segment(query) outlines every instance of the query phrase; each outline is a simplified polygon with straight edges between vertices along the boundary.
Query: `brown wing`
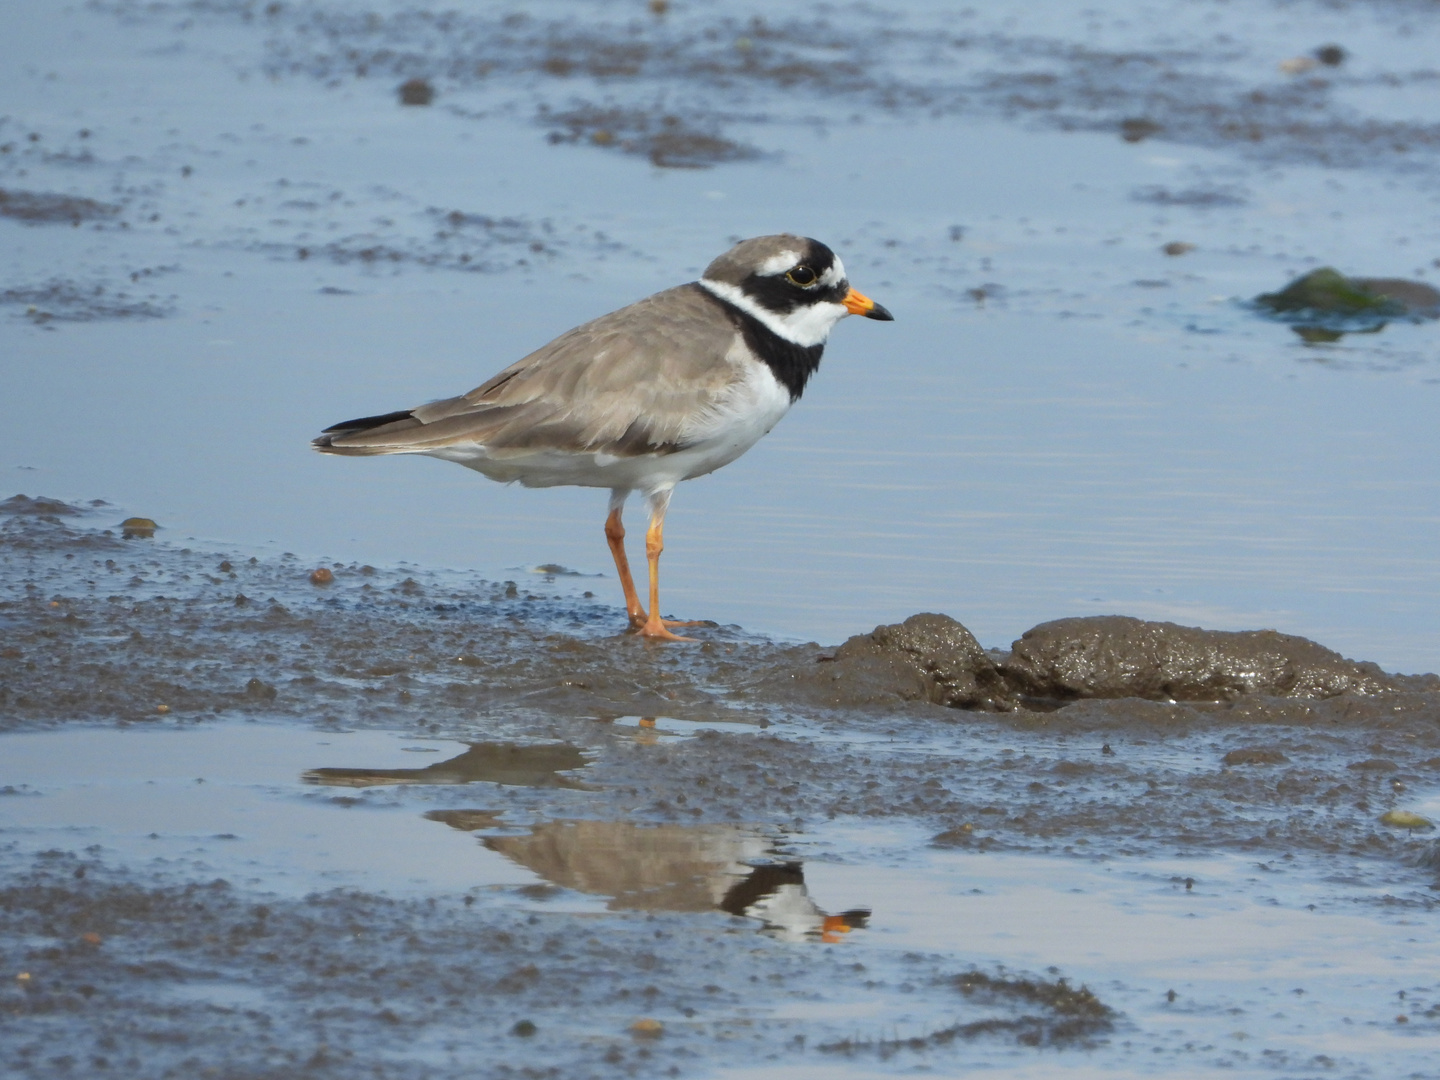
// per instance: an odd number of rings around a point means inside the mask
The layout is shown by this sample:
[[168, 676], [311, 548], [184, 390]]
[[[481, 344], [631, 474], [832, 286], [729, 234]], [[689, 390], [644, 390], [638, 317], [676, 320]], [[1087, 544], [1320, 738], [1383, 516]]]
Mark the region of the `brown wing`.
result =
[[464, 395], [423, 405], [410, 411], [336, 425], [315, 443], [326, 452], [360, 454], [419, 452], [457, 444], [478, 444], [494, 450], [550, 449], [575, 452], [600, 451], [624, 455], [678, 449], [691, 421], [715, 404], [741, 374], [727, 358], [737, 333], [720, 302], [694, 284], [664, 291], [571, 330]]

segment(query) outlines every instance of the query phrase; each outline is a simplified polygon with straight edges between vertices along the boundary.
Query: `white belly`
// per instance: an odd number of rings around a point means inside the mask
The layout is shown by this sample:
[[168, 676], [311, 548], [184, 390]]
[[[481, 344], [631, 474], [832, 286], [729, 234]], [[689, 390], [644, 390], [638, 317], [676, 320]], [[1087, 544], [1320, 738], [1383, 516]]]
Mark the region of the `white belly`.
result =
[[666, 453], [619, 456], [600, 451], [570, 452], [554, 449], [492, 452], [481, 446], [449, 446], [430, 451], [430, 455], [460, 463], [500, 482], [518, 482], [531, 487], [571, 485], [638, 490], [646, 494], [671, 488], [681, 481], [705, 475], [737, 459], [773, 428], [791, 407], [790, 395], [765, 365], [747, 356], [743, 362], [743, 377], [732, 384], [725, 396], [685, 426], [685, 449]]

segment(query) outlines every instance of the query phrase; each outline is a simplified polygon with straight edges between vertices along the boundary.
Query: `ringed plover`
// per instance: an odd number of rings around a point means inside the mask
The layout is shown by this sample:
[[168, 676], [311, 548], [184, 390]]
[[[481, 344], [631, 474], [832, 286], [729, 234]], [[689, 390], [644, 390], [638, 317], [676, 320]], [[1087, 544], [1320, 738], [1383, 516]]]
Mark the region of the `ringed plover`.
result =
[[[699, 281], [666, 290], [578, 327], [515, 363], [469, 393], [412, 408], [335, 424], [312, 442], [317, 451], [337, 455], [421, 454], [456, 462], [494, 479], [534, 487], [571, 485], [611, 489], [605, 532], [619, 575], [632, 628], [646, 638], [684, 641], [669, 628], [686, 623], [660, 618], [657, 571], [666, 511], [676, 483], [710, 473], [744, 454], [786, 414], [818, 367], [827, 337], [835, 324], [849, 313], [889, 322], [890, 312], [850, 287], [841, 261], [827, 246], [813, 239], [783, 234], [747, 239], [713, 261]], [[625, 553], [622, 508], [635, 489], [647, 498], [651, 514], [646, 540], [649, 577], [649, 610], [640, 603]]]

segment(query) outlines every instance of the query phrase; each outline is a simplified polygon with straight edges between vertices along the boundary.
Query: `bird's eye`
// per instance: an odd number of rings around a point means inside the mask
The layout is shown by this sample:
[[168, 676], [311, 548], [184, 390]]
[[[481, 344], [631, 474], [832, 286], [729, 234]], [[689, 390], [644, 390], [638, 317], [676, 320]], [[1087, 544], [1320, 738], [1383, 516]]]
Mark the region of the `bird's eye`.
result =
[[801, 287], [807, 287], [813, 284], [817, 280], [817, 276], [813, 269], [804, 265], [799, 265], [788, 272], [786, 276], [791, 283]]

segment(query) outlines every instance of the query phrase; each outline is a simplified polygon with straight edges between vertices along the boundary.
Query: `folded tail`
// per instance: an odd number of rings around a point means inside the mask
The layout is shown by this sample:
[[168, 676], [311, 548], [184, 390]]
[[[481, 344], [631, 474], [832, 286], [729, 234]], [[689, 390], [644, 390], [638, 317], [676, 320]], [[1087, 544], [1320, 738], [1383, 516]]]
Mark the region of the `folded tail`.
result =
[[312, 441], [312, 446], [320, 452], [343, 455], [362, 456], [402, 452], [411, 448], [393, 446], [386, 437], [424, 425], [410, 409], [380, 415], [360, 418], [343, 422], [324, 429], [323, 433]]

